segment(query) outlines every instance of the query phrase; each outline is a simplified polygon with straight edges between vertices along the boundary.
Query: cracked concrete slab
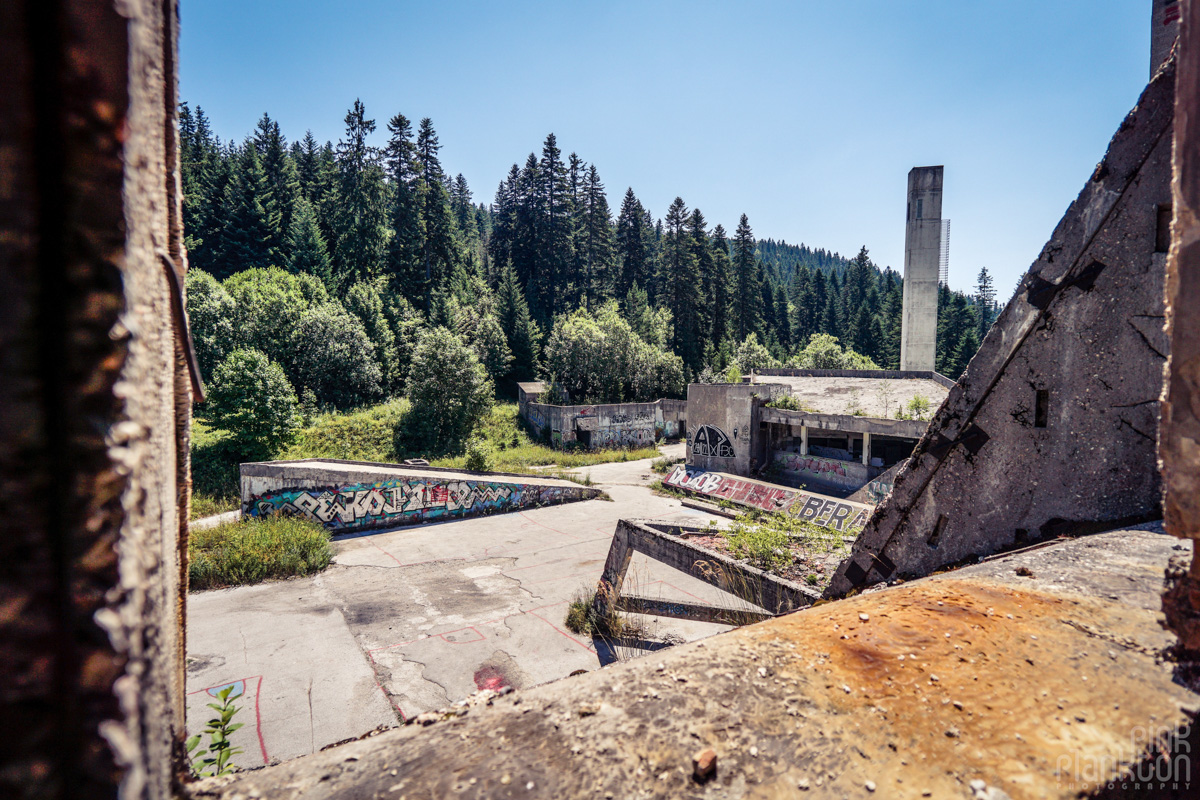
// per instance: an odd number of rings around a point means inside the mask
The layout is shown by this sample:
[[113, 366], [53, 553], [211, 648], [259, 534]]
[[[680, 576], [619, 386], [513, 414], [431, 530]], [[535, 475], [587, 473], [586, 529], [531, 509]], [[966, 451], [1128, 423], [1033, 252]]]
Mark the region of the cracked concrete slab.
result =
[[[613, 497], [505, 514], [336, 537], [334, 564], [319, 576], [190, 595], [188, 642], [189, 733], [204, 726], [208, 689], [234, 682], [245, 692], [239, 719], [248, 725], [234, 736], [245, 751], [235, 762], [246, 767], [294, 757], [458, 701], [481, 688], [529, 687], [653, 652], [667, 641], [692, 641], [727, 629], [723, 626], [641, 617], [647, 641], [615, 646], [567, 631], [564, 622], [569, 601], [597, 584], [618, 518], [633, 517], [699, 522], [717, 518], [683, 507], [677, 499], [653, 495], [646, 486], [658, 477], [648, 459], [580, 469]], [[642, 595], [680, 600], [731, 601], [713, 588], [640, 557], [630, 569]], [[663, 448], [667, 455], [682, 455], [682, 444]]]

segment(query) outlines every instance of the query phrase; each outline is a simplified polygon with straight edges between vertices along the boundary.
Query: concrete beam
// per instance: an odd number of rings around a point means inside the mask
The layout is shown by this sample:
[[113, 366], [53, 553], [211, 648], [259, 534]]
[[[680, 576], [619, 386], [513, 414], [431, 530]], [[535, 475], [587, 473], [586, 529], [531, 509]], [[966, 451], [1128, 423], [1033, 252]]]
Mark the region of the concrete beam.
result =
[[900, 420], [832, 414], [823, 414], [766, 407], [762, 409], [761, 420], [770, 424], [789, 425], [801, 425], [814, 429], [844, 432], [868, 433], [905, 438], [918, 439], [923, 435], [930, 422], [923, 420]]

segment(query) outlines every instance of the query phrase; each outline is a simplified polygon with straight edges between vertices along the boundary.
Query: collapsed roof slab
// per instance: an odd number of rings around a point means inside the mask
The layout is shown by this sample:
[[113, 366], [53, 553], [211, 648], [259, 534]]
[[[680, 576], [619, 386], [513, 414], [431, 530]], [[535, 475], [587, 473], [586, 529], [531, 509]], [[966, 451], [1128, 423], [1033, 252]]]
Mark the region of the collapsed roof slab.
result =
[[[1177, 541], [1158, 532], [1122, 531], [998, 558], [963, 570], [807, 609], [622, 664], [453, 710], [429, 726], [412, 725], [274, 766], [184, 786], [192, 800], [260, 796], [283, 800], [395, 797], [793, 797], [803, 785], [821, 797], [868, 796], [868, 782], [881, 797], [968, 797], [976, 780], [1016, 797], [1072, 798], [1120, 776], [1120, 770], [1190, 723], [1200, 698], [1172, 680], [1172, 669], [1156, 658], [1175, 638], [1156, 624], [1162, 571]], [[705, 784], [693, 778], [693, 755], [708, 748], [717, 753], [716, 772]]]
[[877, 509], [829, 588], [832, 596], [890, 578], [925, 575], [943, 566], [1069, 531], [1101, 530], [1160, 515], [1160, 485], [1155, 448], [1163, 365], [1168, 348], [1163, 328], [1166, 235], [1161, 221], [1170, 214], [1171, 142], [1175, 69], [1173, 61], [1155, 76], [1116, 133], [1102, 162], [1060, 222], [960, 380], [936, 414], [905, 468], [897, 475], [891, 495]]

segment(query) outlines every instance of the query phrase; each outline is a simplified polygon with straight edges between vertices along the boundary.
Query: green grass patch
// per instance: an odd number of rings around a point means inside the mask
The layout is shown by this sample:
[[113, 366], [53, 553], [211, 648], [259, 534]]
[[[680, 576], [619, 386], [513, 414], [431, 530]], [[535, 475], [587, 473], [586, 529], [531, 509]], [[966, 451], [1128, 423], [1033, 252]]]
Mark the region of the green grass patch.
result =
[[194, 493], [191, 499], [190, 520], [195, 520], [234, 510], [240, 508], [240, 498], [236, 496], [218, 496], [207, 494]]
[[409, 409], [408, 400], [396, 400], [387, 403], [348, 413], [330, 413], [319, 416], [308, 426], [302, 429], [294, 442], [276, 457], [281, 460], [320, 458], [381, 462], [390, 462], [396, 460], [393, 441], [394, 430]]
[[830, 553], [845, 547], [854, 541], [861, 529], [840, 531], [824, 527], [811, 522], [783, 514], [765, 513], [754, 508], [737, 517], [729, 527], [722, 533], [734, 557], [747, 560], [756, 567], [769, 571], [777, 571], [792, 564], [791, 545], [799, 544], [809, 553]]
[[191, 532], [189, 538], [189, 577], [191, 590], [212, 589], [313, 574], [326, 568], [331, 562], [333, 554], [329, 533], [319, 524], [299, 518], [278, 516], [261, 519], [249, 519]]

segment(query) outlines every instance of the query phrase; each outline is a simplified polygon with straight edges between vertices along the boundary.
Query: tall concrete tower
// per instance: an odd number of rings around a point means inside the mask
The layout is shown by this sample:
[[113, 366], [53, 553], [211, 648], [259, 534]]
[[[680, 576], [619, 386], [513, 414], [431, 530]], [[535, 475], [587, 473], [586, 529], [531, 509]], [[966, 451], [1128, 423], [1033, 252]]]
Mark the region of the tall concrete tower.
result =
[[1179, 34], [1180, 8], [1180, 0], [1153, 0], [1152, 5], [1151, 51], [1150, 72], [1151, 79], [1169, 56], [1172, 46]]
[[902, 325], [900, 370], [934, 371], [935, 367], [939, 271], [942, 246], [942, 204], [943, 166], [914, 167], [908, 175], [908, 203], [906, 225]]

